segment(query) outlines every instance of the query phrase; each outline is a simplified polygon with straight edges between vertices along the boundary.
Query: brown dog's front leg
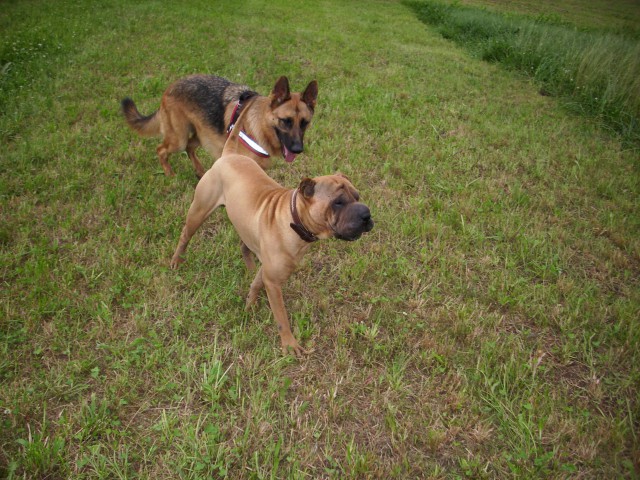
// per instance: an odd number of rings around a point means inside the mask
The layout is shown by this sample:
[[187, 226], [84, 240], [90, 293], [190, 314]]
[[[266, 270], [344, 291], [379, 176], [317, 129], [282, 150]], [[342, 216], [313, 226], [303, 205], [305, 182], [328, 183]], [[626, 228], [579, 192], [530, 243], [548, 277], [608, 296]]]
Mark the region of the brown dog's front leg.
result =
[[262, 266], [258, 271], [250, 287], [249, 293], [248, 293], [246, 301], [246, 309], [248, 309], [255, 304], [258, 295], [260, 291], [264, 286], [264, 283], [262, 279]]
[[276, 321], [281, 339], [282, 350], [285, 355], [292, 351], [297, 357], [301, 357], [303, 353], [307, 353], [298, 343], [292, 334], [287, 316], [280, 284], [265, 277], [264, 272], [262, 277], [272, 311]]

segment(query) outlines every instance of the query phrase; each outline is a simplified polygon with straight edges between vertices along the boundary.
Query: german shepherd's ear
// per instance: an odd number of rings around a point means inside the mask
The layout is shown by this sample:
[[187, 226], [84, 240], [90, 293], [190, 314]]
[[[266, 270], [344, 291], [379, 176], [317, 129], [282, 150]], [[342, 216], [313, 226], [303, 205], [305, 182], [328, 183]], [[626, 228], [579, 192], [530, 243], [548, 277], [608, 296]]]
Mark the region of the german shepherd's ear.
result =
[[275, 108], [281, 105], [290, 99], [290, 93], [289, 82], [286, 76], [281, 76], [277, 81], [271, 93], [272, 102], [270, 107]]
[[316, 80], [314, 80], [309, 83], [302, 96], [302, 101], [313, 111], [315, 107], [318, 93], [318, 84]]
[[308, 178], [304, 178], [300, 183], [298, 189], [302, 194], [306, 198], [311, 198], [314, 194], [315, 186], [316, 182], [312, 179]]

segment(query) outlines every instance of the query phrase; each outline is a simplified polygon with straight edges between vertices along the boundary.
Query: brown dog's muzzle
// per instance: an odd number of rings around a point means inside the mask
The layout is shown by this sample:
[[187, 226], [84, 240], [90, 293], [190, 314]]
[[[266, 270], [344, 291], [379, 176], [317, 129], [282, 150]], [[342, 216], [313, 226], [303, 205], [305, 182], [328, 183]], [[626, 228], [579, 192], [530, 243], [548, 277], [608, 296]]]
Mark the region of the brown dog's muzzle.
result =
[[354, 202], [344, 208], [339, 217], [334, 229], [335, 233], [335, 237], [342, 240], [351, 241], [357, 240], [363, 233], [371, 231], [374, 225], [369, 208], [365, 205], [358, 202]]

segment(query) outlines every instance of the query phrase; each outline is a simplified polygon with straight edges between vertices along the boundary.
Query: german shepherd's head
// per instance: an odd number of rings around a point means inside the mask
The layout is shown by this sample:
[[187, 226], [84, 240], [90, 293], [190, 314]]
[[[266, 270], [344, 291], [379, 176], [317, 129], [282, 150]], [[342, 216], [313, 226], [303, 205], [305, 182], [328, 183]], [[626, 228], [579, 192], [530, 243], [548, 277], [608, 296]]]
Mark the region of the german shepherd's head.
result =
[[310, 123], [314, 113], [318, 92], [318, 83], [314, 80], [310, 82], [303, 93], [290, 93], [288, 78], [282, 75], [277, 81], [270, 95], [272, 116], [271, 123], [282, 146], [283, 156], [287, 162], [292, 162], [299, 153], [303, 152], [304, 146], [303, 140], [305, 131]]

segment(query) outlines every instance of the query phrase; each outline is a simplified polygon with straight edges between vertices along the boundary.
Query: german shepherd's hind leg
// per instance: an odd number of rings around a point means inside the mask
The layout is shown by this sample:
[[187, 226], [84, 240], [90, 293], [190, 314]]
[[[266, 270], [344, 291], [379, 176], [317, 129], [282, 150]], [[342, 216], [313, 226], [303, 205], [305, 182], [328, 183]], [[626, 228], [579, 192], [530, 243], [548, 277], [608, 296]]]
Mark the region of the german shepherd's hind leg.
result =
[[180, 145], [171, 140], [173, 139], [168, 135], [166, 135], [161, 145], [157, 147], [157, 152], [160, 163], [166, 176], [171, 177], [175, 175], [168, 161], [168, 156], [172, 153], [180, 152], [184, 150], [184, 145]]
[[175, 111], [172, 115], [165, 115], [163, 123], [163, 142], [157, 149], [159, 160], [164, 171], [167, 176], [175, 176], [168, 161], [169, 154], [185, 151], [187, 147], [192, 127], [188, 121]]
[[172, 269], [178, 268], [180, 264], [184, 262], [183, 255], [192, 237], [198, 229], [211, 214], [214, 210], [224, 203], [224, 197], [222, 189], [222, 185], [215, 169], [210, 169], [205, 174], [196, 187], [193, 201], [189, 209], [184, 227], [181, 233], [177, 247], [170, 263]]
[[188, 140], [186, 148], [187, 153], [192, 162], [198, 178], [202, 178], [205, 172], [205, 170], [196, 154], [196, 150], [201, 144], [197, 134], [193, 134], [193, 136]]

